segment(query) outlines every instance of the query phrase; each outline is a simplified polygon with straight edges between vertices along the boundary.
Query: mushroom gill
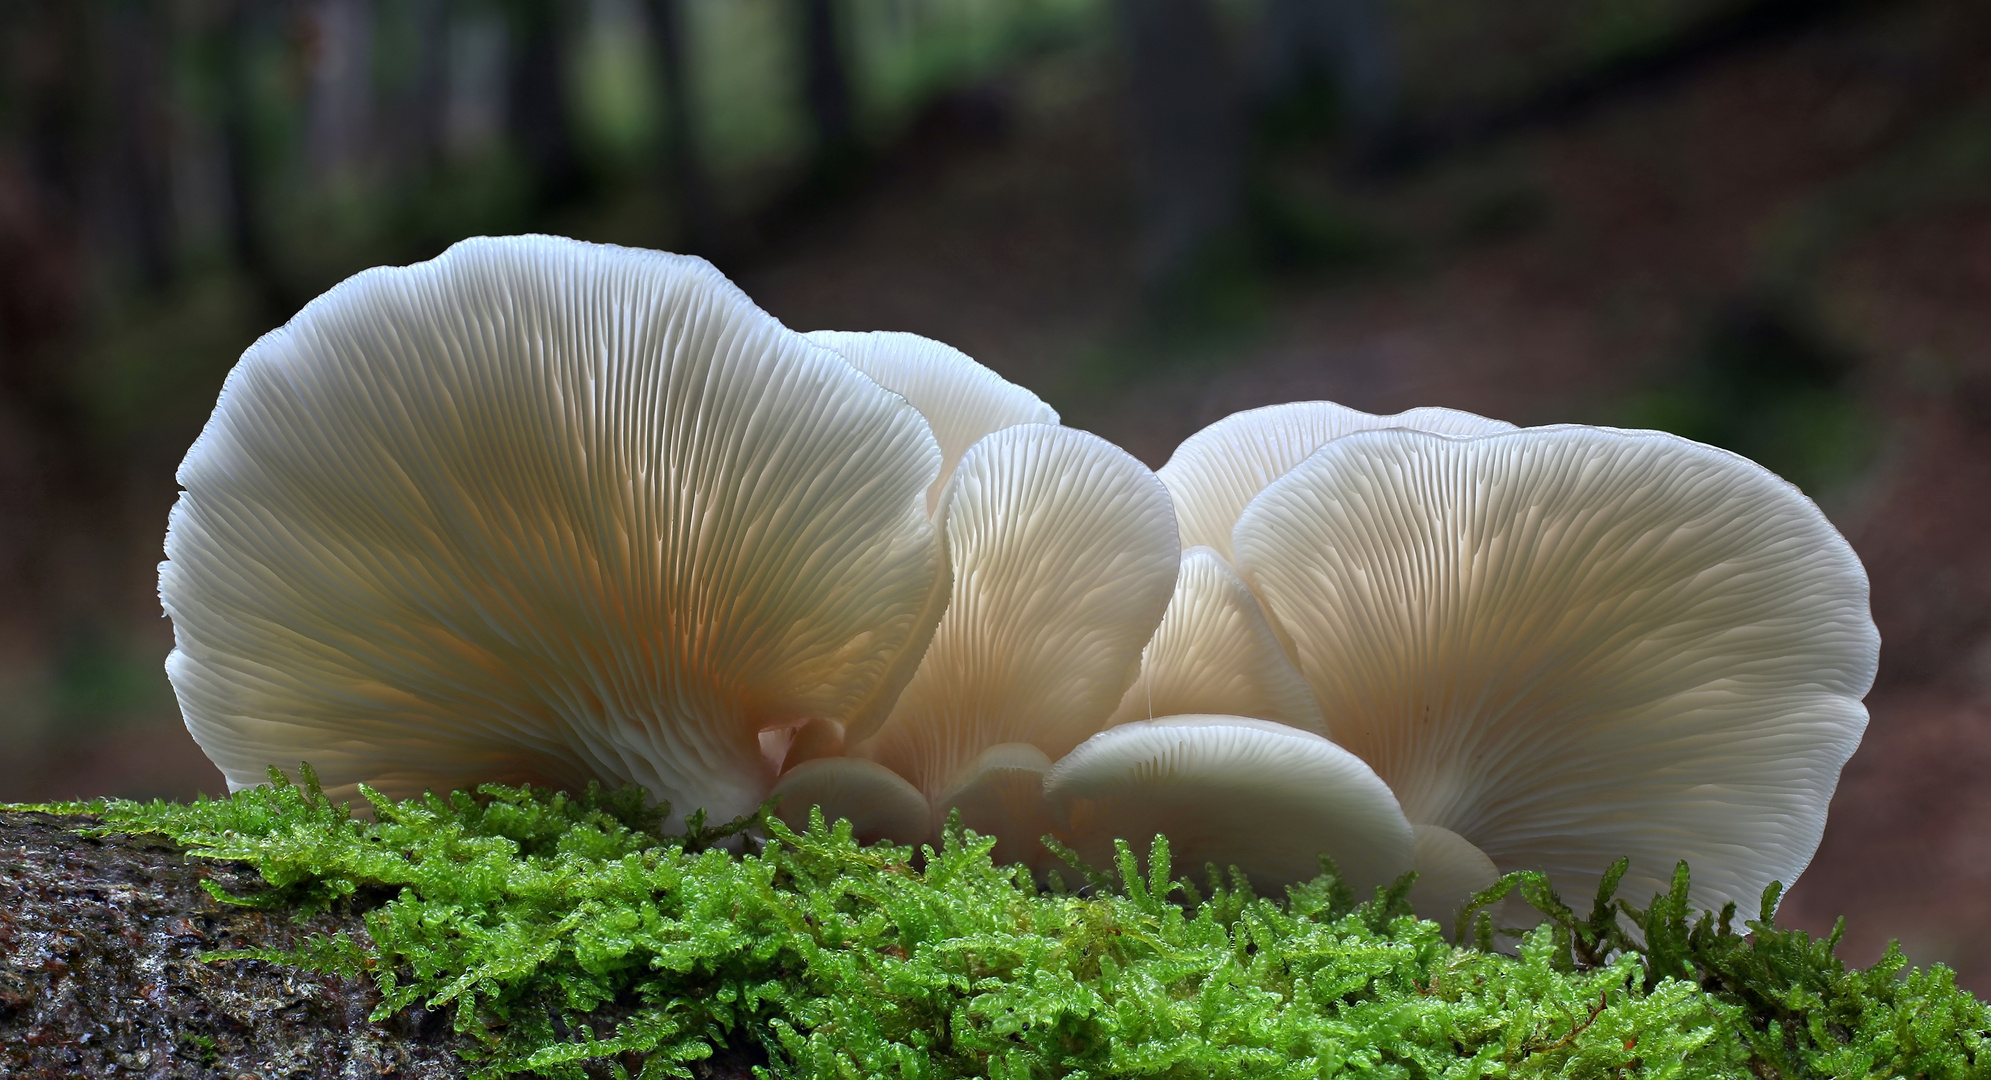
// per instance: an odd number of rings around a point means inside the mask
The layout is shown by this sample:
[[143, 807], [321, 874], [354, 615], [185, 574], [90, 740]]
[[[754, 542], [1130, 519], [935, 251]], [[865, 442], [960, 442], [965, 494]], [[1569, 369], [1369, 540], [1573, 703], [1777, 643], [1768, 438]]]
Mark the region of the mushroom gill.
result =
[[782, 327], [700, 259], [540, 237], [465, 240], [429, 263], [367, 271], [330, 290], [246, 352], [183, 466], [159, 584], [177, 642], [167, 667], [190, 730], [235, 789], [264, 782], [266, 766], [310, 761], [334, 792], [364, 781], [394, 796], [497, 780], [638, 782], [673, 803], [679, 818], [698, 807], [721, 819], [754, 809], [773, 781], [756, 734], [821, 718], [839, 722], [889, 708], [929, 638], [949, 578], [926, 498], [942, 459], [921, 414], [838, 357]]
[[[1359, 431], [1328, 443], [1256, 495], [1234, 528], [1238, 568], [1290, 642], [1335, 741], [1370, 764], [1395, 793], [1411, 823], [1444, 828], [1503, 870], [1545, 869], [1567, 893], [1591, 890], [1613, 859], [1630, 855], [1627, 895], [1663, 891], [1676, 860], [1692, 863], [1695, 904], [1754, 903], [1769, 881], [1793, 882], [1817, 847], [1839, 771], [1862, 737], [1878, 648], [1862, 566], [1842, 537], [1800, 491], [1742, 457], [1667, 434], [1569, 426], [1460, 438], [1406, 430]], [[1452, 868], [1474, 863], [1449, 844], [1427, 843]]]
[[[928, 796], [938, 822], [961, 793], [985, 792], [975, 806], [998, 806], [1015, 794], [1015, 754], [987, 756], [999, 744], [1024, 744], [1054, 761], [1103, 726], [1137, 673], [1141, 647], [1153, 633], [1174, 586], [1179, 556], [1169, 498], [1154, 475], [1123, 451], [1087, 433], [1064, 427], [1030, 424], [1006, 428], [977, 442], [962, 458], [942, 502], [942, 520], [953, 565], [952, 599], [918, 670], [878, 734], [851, 751], [886, 765]], [[1021, 813], [1006, 822], [984, 821], [1020, 859], [1037, 849], [1034, 817]], [[1000, 795], [983, 771], [1004, 769]]]

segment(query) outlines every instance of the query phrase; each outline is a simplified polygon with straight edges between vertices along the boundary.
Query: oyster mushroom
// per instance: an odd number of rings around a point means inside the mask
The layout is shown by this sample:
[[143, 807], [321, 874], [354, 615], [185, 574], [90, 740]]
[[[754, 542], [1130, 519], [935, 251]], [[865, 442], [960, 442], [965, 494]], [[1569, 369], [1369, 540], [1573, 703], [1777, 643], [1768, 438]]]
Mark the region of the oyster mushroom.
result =
[[[1324, 445], [1254, 497], [1233, 530], [1238, 568], [1285, 636], [1324, 713], [1329, 737], [1376, 769], [1414, 824], [1445, 830], [1420, 836], [1419, 857], [1458, 891], [1496, 870], [1545, 869], [1564, 891], [1581, 896], [1619, 855], [1632, 856], [1625, 895], [1663, 891], [1676, 860], [1691, 862], [1695, 904], [1753, 903], [1770, 880], [1794, 881], [1817, 847], [1839, 771], [1862, 737], [1878, 648], [1862, 565], [1841, 536], [1799, 490], [1737, 455], [1660, 433], [1569, 426], [1460, 438], [1400, 429], [1354, 432]], [[1425, 892], [1420, 907], [1442, 913], [1462, 899]]]
[[[968, 827], [999, 838], [998, 857], [1040, 864], [1042, 773], [1049, 763], [1101, 728], [1136, 676], [1141, 648], [1154, 631], [1174, 585], [1179, 555], [1169, 497], [1152, 473], [1116, 447], [1079, 430], [1027, 423], [982, 438], [963, 456], [940, 505], [953, 568], [953, 594], [930, 648], [884, 725], [866, 742], [854, 731], [851, 754], [878, 762], [921, 792], [933, 810], [928, 828], [958, 806]], [[874, 796], [853, 794], [869, 783], [880, 800], [892, 798], [885, 777], [823, 759], [822, 769], [845, 768], [854, 803], [822, 806], [830, 818], [863, 814]], [[894, 836], [910, 843], [931, 834]]]
[[818, 718], [857, 726], [888, 711], [929, 639], [949, 577], [926, 499], [942, 457], [921, 414], [834, 354], [781, 327], [702, 260], [542, 237], [465, 240], [429, 263], [367, 271], [336, 287], [247, 350], [183, 466], [159, 585], [177, 640], [167, 668], [191, 732], [235, 789], [263, 782], [266, 766], [310, 761], [334, 792], [364, 781], [393, 796], [496, 780], [637, 782], [672, 802], [680, 818], [697, 807], [720, 819], [754, 809], [774, 780], [756, 736]]
[[942, 469], [928, 491], [929, 510], [937, 510], [941, 494], [963, 455], [979, 440], [997, 430], [1021, 424], [1057, 424], [1058, 414], [1029, 390], [1008, 381], [951, 346], [910, 333], [887, 331], [862, 332], [816, 331], [806, 335], [810, 341], [833, 350], [884, 387], [905, 397], [927, 419], [942, 452]]
[[1345, 882], [1360, 893], [1388, 883], [1413, 866], [1413, 830], [1390, 790], [1364, 761], [1321, 736], [1282, 724], [1239, 716], [1175, 716], [1121, 725], [1093, 737], [1048, 769], [1043, 789], [1060, 837], [1091, 865], [1110, 866], [1116, 837], [1138, 845], [1160, 832], [1168, 837], [1173, 864], [1184, 868], [1237, 866], [1255, 886], [1276, 888], [1318, 876], [1321, 854], [1332, 857]]
[[1204, 428], [1183, 442], [1158, 473], [1175, 501], [1184, 547], [1207, 546], [1228, 562], [1234, 563], [1233, 530], [1242, 511], [1262, 490], [1322, 446], [1354, 431], [1399, 428], [1449, 435], [1468, 436], [1515, 430], [1512, 424], [1446, 408], [1422, 407], [1391, 415], [1368, 414], [1332, 402], [1306, 401], [1281, 404], [1236, 413]]
[[1175, 590], [1156, 633], [1143, 650], [1141, 672], [1108, 722], [1109, 726], [1161, 716], [1197, 714], [1239, 715], [1278, 722], [1319, 734], [1326, 732], [1320, 710], [1306, 681], [1288, 658], [1256, 599], [1224, 558], [1205, 546], [1185, 550]]

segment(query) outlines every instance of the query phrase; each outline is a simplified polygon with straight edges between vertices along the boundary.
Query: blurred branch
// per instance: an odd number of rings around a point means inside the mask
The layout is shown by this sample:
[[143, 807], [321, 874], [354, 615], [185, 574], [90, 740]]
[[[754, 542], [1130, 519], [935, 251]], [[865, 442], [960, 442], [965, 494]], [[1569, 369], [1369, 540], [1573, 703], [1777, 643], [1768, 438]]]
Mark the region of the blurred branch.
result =
[[1745, 0], [1685, 27], [1646, 49], [1634, 51], [1598, 68], [1578, 72], [1551, 83], [1522, 100], [1404, 123], [1390, 140], [1380, 163], [1387, 170], [1415, 169], [1439, 158], [1501, 140], [1522, 131], [1569, 122], [1627, 95], [1667, 85], [1736, 52], [1795, 35], [1843, 13], [1865, 7], [1880, 7], [1878, 0]]

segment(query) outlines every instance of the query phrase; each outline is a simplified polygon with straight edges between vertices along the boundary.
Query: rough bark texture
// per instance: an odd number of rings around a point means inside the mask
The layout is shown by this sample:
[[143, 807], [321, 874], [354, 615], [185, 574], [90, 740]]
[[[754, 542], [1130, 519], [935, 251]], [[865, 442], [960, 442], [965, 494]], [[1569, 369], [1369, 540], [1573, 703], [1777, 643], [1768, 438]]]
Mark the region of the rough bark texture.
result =
[[[287, 948], [307, 933], [345, 931], [364, 940], [364, 923], [355, 911], [334, 911], [303, 919], [219, 902], [201, 884], [209, 880], [236, 896], [263, 889], [259, 874], [247, 864], [186, 857], [179, 847], [159, 836], [79, 836], [96, 818], [0, 811], [0, 1077], [16, 1080], [125, 1076], [179, 1080], [351, 1080], [380, 1077], [438, 1080], [468, 1076], [450, 1012], [410, 1008], [378, 1024], [367, 1019], [380, 998], [371, 981], [319, 975], [261, 961], [202, 961], [205, 953], [250, 947]], [[759, 1048], [720, 1048], [713, 1057], [691, 1064], [694, 1080], [751, 1080], [753, 1065], [767, 1063]], [[595, 1015], [607, 1029], [628, 1012], [628, 1006], [612, 1006]], [[608, 1062], [594, 1062], [588, 1075], [608, 1077]], [[643, 1063], [632, 1057], [619, 1062], [633, 1074]]]
[[366, 1019], [379, 998], [370, 982], [315, 975], [257, 961], [203, 962], [203, 952], [255, 946], [285, 947], [306, 930], [363, 932], [355, 915], [330, 913], [306, 920], [220, 903], [202, 888], [205, 879], [236, 893], [260, 887], [256, 872], [243, 864], [191, 859], [159, 837], [82, 838], [73, 831], [93, 821], [31, 813], [0, 813], [0, 1073], [20, 1080], [73, 1077], [256, 1078], [458, 1077], [465, 1074], [446, 1015], [414, 1009], [377, 1024]]

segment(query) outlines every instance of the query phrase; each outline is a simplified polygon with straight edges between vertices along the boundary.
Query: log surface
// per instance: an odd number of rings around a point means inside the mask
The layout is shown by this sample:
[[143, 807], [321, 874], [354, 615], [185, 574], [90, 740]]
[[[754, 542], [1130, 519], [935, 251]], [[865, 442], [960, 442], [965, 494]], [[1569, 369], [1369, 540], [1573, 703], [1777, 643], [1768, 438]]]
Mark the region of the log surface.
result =
[[[161, 1080], [452, 1080], [472, 1073], [458, 1052], [474, 1045], [454, 1031], [452, 1012], [411, 1007], [377, 1023], [368, 1018], [381, 999], [371, 980], [322, 975], [256, 960], [207, 961], [203, 954], [243, 948], [289, 949], [307, 934], [343, 931], [362, 941], [368, 938], [361, 915], [350, 907], [305, 918], [219, 902], [201, 884], [210, 880], [231, 895], [249, 895], [267, 888], [254, 868], [244, 863], [188, 857], [181, 847], [160, 836], [82, 836], [77, 831], [101, 824], [96, 818], [0, 810], [0, 1076], [12, 1080], [72, 1080], [79, 1077], [140, 1077]], [[721, 1045], [710, 1058], [689, 1063], [694, 1080], [750, 1080], [767, 1056], [751, 1041], [741, 1050]], [[634, 1007], [617, 1003], [594, 1014], [606, 1032]], [[590, 1078], [612, 1076], [610, 1062], [594, 1060], [584, 1067]], [[627, 1054], [619, 1063], [633, 1075], [643, 1066], [640, 1058]]]
[[75, 830], [96, 823], [89, 818], [0, 811], [0, 1075], [25, 1080], [85, 1077], [216, 1078], [257, 1080], [391, 1077], [430, 1080], [466, 1076], [448, 1016], [415, 1008], [378, 1023], [367, 1020], [380, 998], [371, 981], [314, 974], [258, 961], [202, 961], [204, 952], [249, 947], [287, 948], [305, 931], [365, 933], [357, 914], [332, 912], [306, 919], [221, 903], [200, 885], [207, 879], [238, 895], [260, 889], [262, 880], [248, 865], [186, 857], [178, 847], [158, 836], [79, 837]]

